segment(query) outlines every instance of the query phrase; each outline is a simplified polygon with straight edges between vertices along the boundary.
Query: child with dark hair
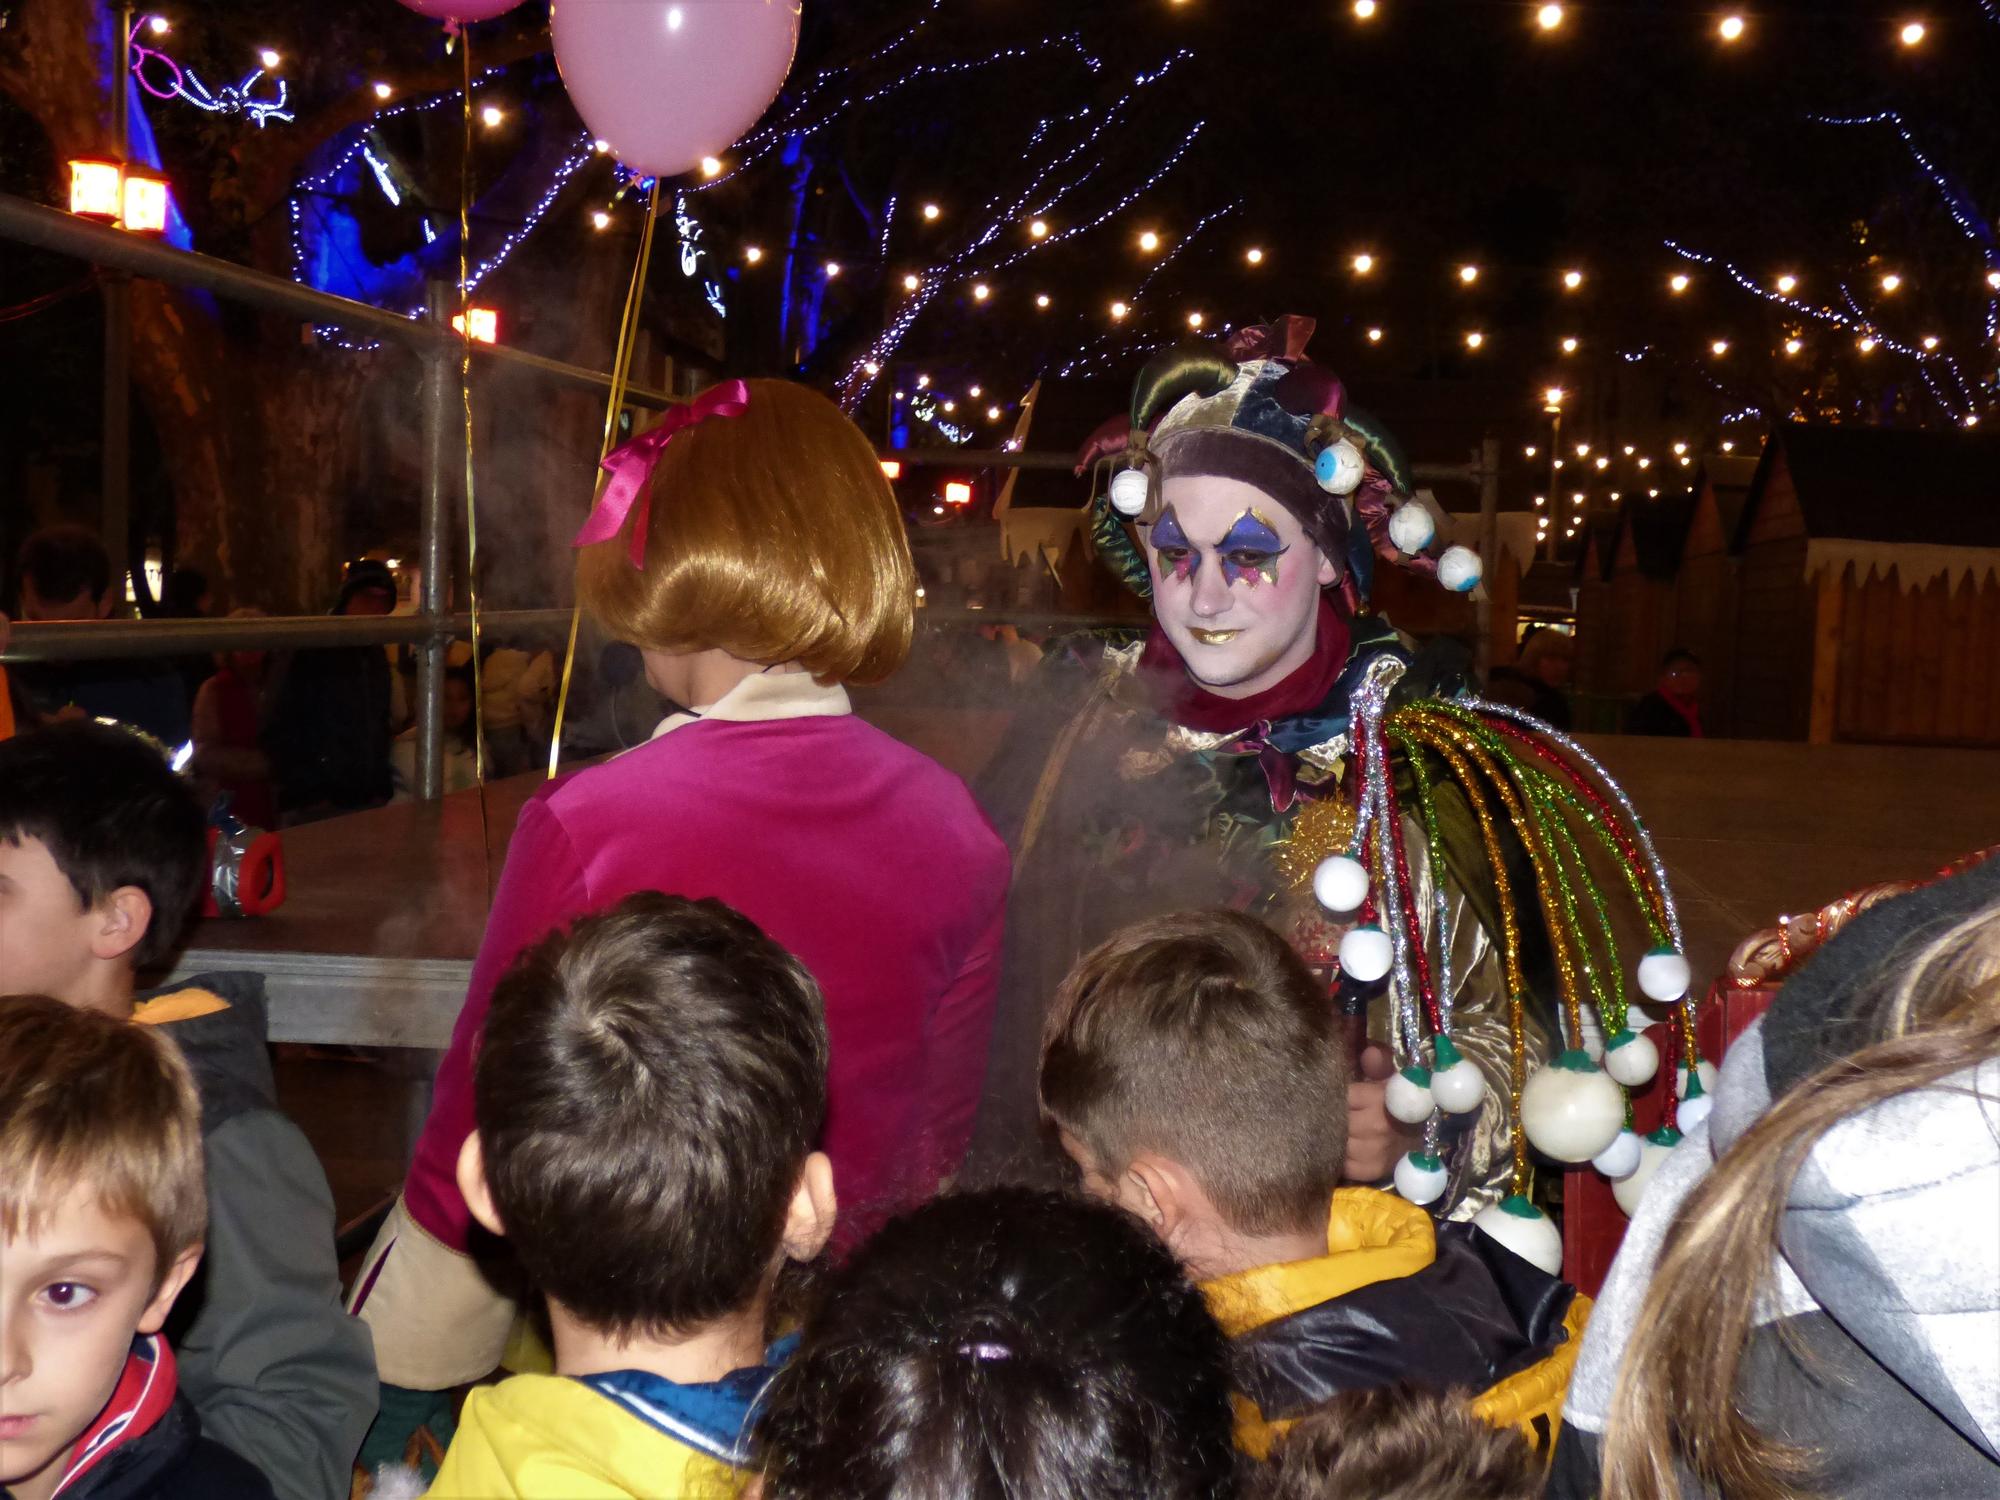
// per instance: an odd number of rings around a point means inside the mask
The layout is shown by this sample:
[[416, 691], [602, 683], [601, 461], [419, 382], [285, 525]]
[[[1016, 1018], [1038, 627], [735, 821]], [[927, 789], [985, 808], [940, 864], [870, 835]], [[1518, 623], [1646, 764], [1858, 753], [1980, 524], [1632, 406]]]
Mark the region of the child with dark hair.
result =
[[247, 1462], [201, 1435], [201, 1422], [177, 1386], [174, 1355], [161, 1330], [201, 1257], [206, 1215], [198, 1100], [186, 1063], [161, 1035], [39, 995], [0, 999], [0, 1495], [25, 1500], [271, 1500], [271, 1489]]
[[[12, 670], [13, 690], [24, 702], [28, 722], [80, 717], [103, 717], [130, 724], [176, 747], [189, 737], [189, 699], [179, 673], [155, 659], [25, 663]], [[114, 574], [110, 558], [96, 535], [83, 527], [65, 524], [43, 528], [26, 538], [17, 557], [19, 618], [33, 623], [108, 619], [124, 607], [123, 574]]]
[[832, 1279], [793, 1359], [774, 1384], [760, 1427], [765, 1500], [1118, 1500], [1223, 1500], [1236, 1494], [1227, 1342], [1172, 1256], [1126, 1214], [1080, 1199], [1023, 1187], [944, 1197], [889, 1223]]
[[819, 989], [803, 965], [723, 903], [640, 892], [529, 949], [496, 987], [478, 1050], [474, 1083], [475, 1130], [460, 1152], [458, 1182], [480, 1224], [506, 1237], [547, 1302], [557, 1375], [517, 1375], [471, 1395], [431, 1494], [437, 1500], [566, 1500], [577, 1495], [641, 1497], [732, 1494], [746, 1459], [750, 1406], [771, 1378], [767, 1312], [781, 1268], [819, 1255], [836, 1215], [830, 1162], [813, 1147], [825, 1117], [828, 1044]]
[[159, 1028], [186, 1054], [199, 1089], [208, 1196], [207, 1251], [200, 1274], [178, 1300], [168, 1331], [180, 1357], [180, 1381], [211, 1435], [265, 1471], [283, 1500], [327, 1500], [347, 1494], [353, 1457], [374, 1414], [376, 1379], [368, 1331], [342, 1312], [334, 1247], [334, 1210], [323, 1172], [305, 1137], [278, 1109], [268, 1051], [262, 977], [243, 973], [202, 975], [158, 992], [137, 993], [135, 972], [155, 968], [171, 953], [196, 904], [207, 872], [205, 818], [193, 794], [150, 743], [126, 731], [89, 722], [48, 726], [0, 743], [0, 993], [45, 993], [78, 1008]]
[[1542, 1492], [1546, 1467], [1521, 1433], [1496, 1429], [1473, 1414], [1460, 1393], [1427, 1392], [1405, 1385], [1339, 1394], [1303, 1418], [1277, 1443], [1269, 1464], [1250, 1488], [1251, 1500], [1535, 1500]]
[[1407, 1381], [1424, 1389], [1476, 1388], [1475, 1411], [1498, 1426], [1521, 1425], [1548, 1441], [1588, 1302], [1468, 1224], [1434, 1222], [1425, 1209], [1380, 1189], [1338, 1187], [1345, 1150], [1347, 1061], [1341, 1015], [1295, 953], [1272, 929], [1238, 912], [1185, 912], [1130, 925], [1083, 958], [1064, 982], [1049, 1011], [1040, 1067], [1041, 1110], [1093, 1195], [1120, 1204], [1150, 1226], [1199, 1281], [1218, 1322], [1235, 1341], [1240, 1394], [1238, 1443], [1261, 1458], [1276, 1433], [1331, 1394]]

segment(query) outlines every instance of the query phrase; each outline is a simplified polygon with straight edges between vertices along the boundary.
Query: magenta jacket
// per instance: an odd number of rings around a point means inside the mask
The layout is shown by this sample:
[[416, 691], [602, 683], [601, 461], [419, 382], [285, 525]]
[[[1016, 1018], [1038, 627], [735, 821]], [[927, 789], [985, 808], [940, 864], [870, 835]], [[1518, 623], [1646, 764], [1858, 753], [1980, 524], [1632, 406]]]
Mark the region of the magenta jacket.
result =
[[806, 964], [824, 990], [830, 1045], [829, 1116], [822, 1144], [834, 1161], [843, 1243], [932, 1192], [962, 1159], [982, 1085], [998, 971], [1010, 858], [962, 782], [935, 762], [848, 713], [844, 691], [752, 678], [748, 698], [771, 700], [742, 708], [737, 690], [698, 721], [677, 716], [648, 744], [549, 784], [522, 808], [471, 980], [404, 1191], [411, 1217], [450, 1249], [465, 1252], [470, 1215], [455, 1183], [456, 1158], [473, 1125], [472, 1062], [494, 986], [520, 951], [559, 925], [643, 889], [719, 899], [745, 914]]

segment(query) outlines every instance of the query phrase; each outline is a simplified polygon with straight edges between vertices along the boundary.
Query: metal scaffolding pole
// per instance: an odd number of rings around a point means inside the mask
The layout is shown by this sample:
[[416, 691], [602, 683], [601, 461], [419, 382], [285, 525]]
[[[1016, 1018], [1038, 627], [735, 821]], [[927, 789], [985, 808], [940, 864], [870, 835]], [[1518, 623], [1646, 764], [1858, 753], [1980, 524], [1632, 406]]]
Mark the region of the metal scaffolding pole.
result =
[[[418, 730], [416, 768], [420, 797], [435, 801], [443, 791], [442, 698], [449, 630], [448, 620], [451, 523], [448, 505], [455, 488], [447, 477], [451, 459], [446, 410], [452, 393], [450, 345], [438, 342], [427, 344], [422, 353], [421, 415], [423, 480], [420, 541], [421, 567], [419, 613], [429, 630], [419, 650], [417, 705]], [[430, 282], [426, 290], [426, 320], [433, 325], [448, 327], [450, 291], [442, 282]]]

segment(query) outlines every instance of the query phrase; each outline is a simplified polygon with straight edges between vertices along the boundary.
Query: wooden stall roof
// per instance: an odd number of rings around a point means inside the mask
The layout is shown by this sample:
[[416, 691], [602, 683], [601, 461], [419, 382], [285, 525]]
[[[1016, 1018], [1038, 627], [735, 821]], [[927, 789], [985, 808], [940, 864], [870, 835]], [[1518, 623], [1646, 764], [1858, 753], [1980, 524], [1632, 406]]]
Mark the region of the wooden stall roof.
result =
[[1790, 478], [1808, 538], [1987, 549], [2000, 548], [2000, 432], [1932, 431], [1786, 423], [1776, 425], [1758, 464], [1737, 523], [1734, 550], [1742, 550], [1763, 501], [1781, 467]]
[[[1691, 489], [1654, 498], [1642, 497], [1630, 498], [1617, 510], [1606, 549], [1614, 576], [1624, 571], [1628, 554], [1637, 573], [1655, 581], [1671, 581], [1678, 571], [1690, 523], [1695, 511], [1697, 490]], [[1629, 537], [1632, 546], [1629, 555], [1625, 545]]]
[[1698, 498], [1705, 493], [1712, 497], [1725, 535], [1733, 537], [1747, 501], [1751, 485], [1759, 467], [1761, 455], [1743, 455], [1714, 453], [1706, 456], [1697, 472], [1694, 491]]

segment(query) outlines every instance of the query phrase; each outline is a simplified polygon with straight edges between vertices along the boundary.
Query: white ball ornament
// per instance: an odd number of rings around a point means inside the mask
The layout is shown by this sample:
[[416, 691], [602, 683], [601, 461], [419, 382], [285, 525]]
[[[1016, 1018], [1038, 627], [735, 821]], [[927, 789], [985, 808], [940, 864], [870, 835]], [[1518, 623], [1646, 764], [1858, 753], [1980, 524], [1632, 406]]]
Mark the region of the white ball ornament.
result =
[[1628, 1129], [1622, 1129], [1611, 1145], [1592, 1159], [1591, 1166], [1615, 1183], [1629, 1177], [1639, 1166], [1642, 1155], [1643, 1142], [1637, 1134]]
[[1421, 552], [1435, 540], [1436, 529], [1435, 522], [1428, 509], [1421, 502], [1411, 501], [1405, 503], [1392, 513], [1388, 527], [1391, 541], [1403, 553], [1413, 555]]
[[1438, 561], [1438, 579], [1448, 589], [1459, 593], [1469, 592], [1478, 585], [1483, 575], [1483, 565], [1478, 555], [1468, 548], [1458, 545], [1454, 545], [1447, 548]]
[[1412, 1151], [1399, 1159], [1394, 1170], [1394, 1186], [1399, 1195], [1413, 1204], [1426, 1205], [1435, 1201], [1443, 1194], [1448, 1182], [1448, 1174], [1440, 1157], [1424, 1155], [1421, 1151]]
[[1472, 1220], [1476, 1226], [1511, 1251], [1550, 1275], [1560, 1275], [1563, 1255], [1562, 1237], [1552, 1221], [1523, 1196], [1511, 1195], [1500, 1202], [1483, 1210]]
[[1640, 1160], [1631, 1174], [1613, 1183], [1613, 1193], [1619, 1207], [1629, 1218], [1637, 1213], [1653, 1175], [1681, 1141], [1679, 1131], [1664, 1127], [1644, 1137], [1640, 1144]]
[[1359, 909], [1366, 900], [1369, 888], [1369, 876], [1361, 862], [1349, 855], [1336, 854], [1322, 861], [1314, 870], [1313, 885], [1315, 897], [1324, 908], [1337, 914], [1345, 914]]
[[1448, 1035], [1438, 1034], [1435, 1047], [1435, 1065], [1431, 1077], [1431, 1093], [1438, 1107], [1447, 1113], [1466, 1114], [1479, 1110], [1486, 1096], [1487, 1086], [1484, 1075], [1474, 1063], [1459, 1052]]
[[1529, 1078], [1520, 1096], [1520, 1119], [1529, 1142], [1547, 1156], [1570, 1164], [1588, 1161], [1612, 1144], [1624, 1124], [1624, 1098], [1616, 1084], [1580, 1050], [1569, 1050]]
[[1642, 993], [1655, 1002], [1670, 1003], [1677, 1001], [1687, 994], [1691, 980], [1691, 970], [1686, 958], [1673, 949], [1663, 947], [1651, 950], [1641, 958], [1637, 970], [1637, 982]]
[[1712, 1113], [1712, 1097], [1704, 1093], [1680, 1101], [1677, 1106], [1676, 1117], [1679, 1129], [1685, 1134], [1692, 1131]]
[[1430, 1071], [1420, 1064], [1412, 1063], [1391, 1076], [1385, 1087], [1385, 1106], [1389, 1114], [1402, 1123], [1416, 1125], [1424, 1123], [1434, 1110]]
[[1127, 468], [1114, 473], [1110, 483], [1110, 502], [1116, 513], [1128, 518], [1136, 518], [1145, 510], [1150, 494], [1150, 486], [1147, 474], [1143, 469]]
[[1635, 1032], [1626, 1027], [1606, 1039], [1603, 1061], [1604, 1070], [1618, 1083], [1628, 1088], [1642, 1087], [1654, 1077], [1658, 1070], [1659, 1056], [1657, 1044], [1643, 1032]]
[[1393, 955], [1389, 935], [1380, 926], [1366, 925], [1350, 929], [1342, 938], [1338, 952], [1339, 965], [1343, 975], [1361, 983], [1372, 983], [1387, 975], [1392, 965]]
[[1365, 473], [1365, 459], [1360, 449], [1348, 439], [1343, 438], [1320, 450], [1315, 460], [1315, 478], [1321, 488], [1332, 494], [1346, 496], [1358, 488]]

